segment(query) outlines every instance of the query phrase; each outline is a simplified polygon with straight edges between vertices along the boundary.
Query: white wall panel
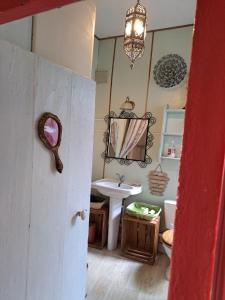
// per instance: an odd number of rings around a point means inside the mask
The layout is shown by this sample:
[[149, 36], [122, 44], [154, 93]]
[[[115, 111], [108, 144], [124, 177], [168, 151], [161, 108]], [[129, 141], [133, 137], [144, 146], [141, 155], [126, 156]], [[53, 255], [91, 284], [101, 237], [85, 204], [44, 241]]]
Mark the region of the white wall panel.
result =
[[94, 180], [101, 179], [103, 175], [104, 165], [104, 161], [101, 156], [101, 155], [105, 150], [105, 145], [103, 142], [104, 129], [103, 131], [99, 131], [95, 130], [94, 138], [94, 142], [93, 161], [93, 166], [92, 179]]
[[31, 51], [32, 28], [32, 17], [28, 17], [23, 19], [12, 22], [2, 25], [0, 25], [0, 38], [23, 48], [24, 50]]
[[1, 140], [0, 151], [0, 300], [24, 300], [26, 292], [27, 264], [29, 236], [29, 230], [32, 188], [32, 164], [33, 130], [32, 124], [33, 114], [33, 69], [34, 57], [30, 54], [26, 54], [26, 59], [24, 59], [24, 52], [6, 42], [0, 41], [0, 88], [1, 92], [0, 101], [0, 136]]
[[100, 71], [107, 71], [108, 73], [107, 83], [103, 83], [97, 84], [96, 89], [96, 109], [95, 118], [98, 119], [103, 119], [106, 114], [107, 116], [109, 109], [110, 90], [111, 88], [111, 76], [112, 74], [114, 49], [115, 41], [114, 39], [110, 39], [108, 40], [104, 40], [99, 43], [99, 48], [98, 65], [97, 70]]
[[148, 80], [150, 59], [151, 49], [151, 44], [152, 34], [148, 34], [146, 40], [146, 50], [144, 56], [135, 63], [133, 70], [131, 70], [130, 66], [130, 62], [123, 50], [123, 38], [118, 38], [117, 43], [115, 61], [113, 78], [112, 91], [111, 109], [119, 114], [121, 105], [125, 100], [128, 95], [136, 104], [134, 112], [139, 116], [142, 116], [145, 112], [145, 107], [147, 98], [147, 94]]
[[98, 179], [102, 178], [103, 174], [104, 165], [104, 161], [101, 157], [102, 152], [105, 150], [105, 146], [103, 142], [103, 138], [105, 130], [106, 130], [107, 126], [103, 118], [108, 114], [109, 110], [109, 104], [111, 84], [112, 68], [113, 63], [115, 39], [110, 39], [99, 42], [99, 48], [98, 53], [99, 51], [97, 70], [102, 71], [107, 71], [108, 76], [106, 83], [97, 83], [96, 88], [96, 93], [95, 124], [94, 144], [93, 161], [93, 170], [92, 175], [93, 179]]
[[33, 51], [38, 54], [48, 59], [53, 62], [68, 68], [81, 75], [91, 78], [91, 74], [94, 42], [94, 34], [96, 10], [94, 1], [90, 0], [86, 0], [78, 2], [56, 9], [36, 15], [34, 19]]
[[186, 76], [185, 80], [179, 85], [172, 88], [162, 88], [156, 84], [154, 78], [153, 73], [154, 67], [158, 60], [165, 55], [170, 54], [177, 54], [182, 56], [185, 60], [187, 64], [189, 71], [190, 65], [190, 59], [192, 43], [192, 39], [193, 27], [192, 26], [184, 28], [155, 32], [154, 36], [154, 41], [152, 63], [151, 75], [151, 79], [149, 88], [150, 92], [148, 100], [148, 109], [157, 117], [157, 122], [154, 128], [154, 131], [161, 132], [162, 120], [163, 114], [163, 110], [168, 103], [172, 108], [181, 108], [185, 105], [187, 94], [187, 80], [188, 76]]

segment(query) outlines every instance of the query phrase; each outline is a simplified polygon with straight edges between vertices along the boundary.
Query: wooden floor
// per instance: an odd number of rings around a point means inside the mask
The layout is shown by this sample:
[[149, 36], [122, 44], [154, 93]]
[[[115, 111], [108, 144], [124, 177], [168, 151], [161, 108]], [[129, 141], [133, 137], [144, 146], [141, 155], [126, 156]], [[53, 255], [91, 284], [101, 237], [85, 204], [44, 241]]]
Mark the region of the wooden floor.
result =
[[166, 279], [165, 275], [169, 262], [168, 258], [164, 255], [160, 254], [158, 259], [154, 266], [149, 265], [126, 259], [120, 256], [120, 252], [118, 251], [109, 252], [106, 250], [101, 250], [89, 249], [88, 260], [89, 267], [88, 270], [88, 300], [167, 300], [168, 281]]

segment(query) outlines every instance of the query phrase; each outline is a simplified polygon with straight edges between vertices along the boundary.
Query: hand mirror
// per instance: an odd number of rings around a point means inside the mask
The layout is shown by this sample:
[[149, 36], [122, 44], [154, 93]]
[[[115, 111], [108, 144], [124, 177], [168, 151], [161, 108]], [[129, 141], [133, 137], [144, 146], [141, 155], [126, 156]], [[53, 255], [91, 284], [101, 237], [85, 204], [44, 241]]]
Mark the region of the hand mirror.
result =
[[58, 152], [59, 147], [61, 142], [62, 130], [62, 126], [60, 121], [58, 117], [55, 115], [51, 113], [44, 113], [41, 117], [38, 123], [38, 133], [39, 137], [45, 146], [53, 153], [55, 160], [56, 168], [59, 173], [62, 173], [63, 167], [62, 161], [60, 160]]

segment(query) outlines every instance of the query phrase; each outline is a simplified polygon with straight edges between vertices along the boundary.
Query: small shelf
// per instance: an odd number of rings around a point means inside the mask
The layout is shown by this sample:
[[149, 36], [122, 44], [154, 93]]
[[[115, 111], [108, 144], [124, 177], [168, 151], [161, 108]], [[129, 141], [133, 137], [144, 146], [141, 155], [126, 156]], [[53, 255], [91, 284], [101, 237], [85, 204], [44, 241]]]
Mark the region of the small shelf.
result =
[[181, 137], [184, 135], [180, 133], [161, 133], [165, 136], [176, 136]]
[[[182, 148], [182, 144], [184, 125], [185, 110], [181, 109], [167, 109], [167, 107], [164, 111], [163, 121], [161, 135], [161, 142], [160, 147], [159, 158], [160, 160], [171, 161], [180, 161], [180, 153]], [[167, 156], [169, 146], [173, 144], [174, 145], [176, 149], [176, 153], [177, 157], [174, 158]]]
[[170, 113], [185, 113], [185, 109], [165, 109], [165, 112]]
[[177, 157], [175, 158], [165, 156], [161, 156], [162, 159], [166, 159], [171, 160], [180, 161], [180, 158]]

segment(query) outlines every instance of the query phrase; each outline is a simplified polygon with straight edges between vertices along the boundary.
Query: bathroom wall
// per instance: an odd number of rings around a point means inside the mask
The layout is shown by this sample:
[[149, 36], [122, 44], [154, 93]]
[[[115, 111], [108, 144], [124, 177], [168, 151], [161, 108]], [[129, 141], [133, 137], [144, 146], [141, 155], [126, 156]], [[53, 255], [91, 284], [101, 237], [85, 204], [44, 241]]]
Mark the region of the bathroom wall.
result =
[[[133, 70], [131, 71], [128, 60], [123, 51], [123, 37], [99, 40], [98, 71], [108, 71], [108, 78], [107, 83], [97, 84], [96, 108], [95, 117], [95, 134], [94, 145], [93, 168], [93, 180], [99, 179], [104, 177], [114, 178], [116, 173], [125, 174], [127, 180], [133, 182], [139, 182], [143, 184], [143, 193], [129, 200], [138, 199], [157, 204], [162, 205], [164, 199], [175, 199], [176, 195], [179, 166], [179, 162], [173, 161], [162, 161], [163, 170], [167, 172], [170, 178], [170, 181], [164, 197], [157, 197], [150, 195], [148, 187], [148, 175], [150, 171], [156, 167], [159, 162], [159, 153], [163, 111], [167, 103], [173, 108], [182, 108], [186, 100], [186, 95], [187, 77], [179, 86], [169, 89], [165, 89], [157, 86], [153, 78], [153, 69], [158, 59], [167, 54], [176, 53], [183, 56], [189, 67], [190, 61], [190, 54], [192, 43], [192, 38], [193, 26], [164, 30], [147, 33], [146, 46], [144, 57], [136, 62]], [[157, 120], [156, 124], [151, 128], [154, 138], [154, 145], [150, 151], [150, 155], [153, 161], [151, 165], [144, 169], [140, 168], [135, 162], [130, 166], [121, 166], [116, 160], [106, 165], [100, 154], [106, 149], [103, 140], [103, 135], [107, 125], [104, 121], [104, 116], [108, 114], [109, 110], [114, 110], [118, 115], [120, 112], [120, 105], [125, 99], [127, 95], [137, 104], [134, 111], [138, 116], [142, 116], [146, 111], [150, 111]]]
[[30, 51], [31, 49], [32, 29], [32, 17], [28, 17], [17, 21], [12, 22], [2, 25], [0, 25], [0, 39], [2, 39], [12, 43], [18, 46], [19, 46], [25, 50]]
[[70, 69], [77, 73], [85, 76], [91, 79], [94, 38], [94, 34], [96, 10], [95, 4], [93, 0], [87, 0], [68, 5], [64, 7], [39, 14], [34, 17], [33, 51], [41, 56]]

